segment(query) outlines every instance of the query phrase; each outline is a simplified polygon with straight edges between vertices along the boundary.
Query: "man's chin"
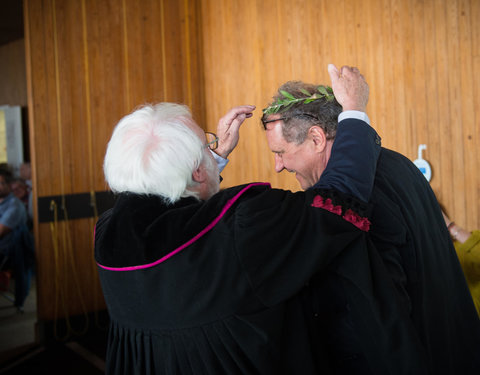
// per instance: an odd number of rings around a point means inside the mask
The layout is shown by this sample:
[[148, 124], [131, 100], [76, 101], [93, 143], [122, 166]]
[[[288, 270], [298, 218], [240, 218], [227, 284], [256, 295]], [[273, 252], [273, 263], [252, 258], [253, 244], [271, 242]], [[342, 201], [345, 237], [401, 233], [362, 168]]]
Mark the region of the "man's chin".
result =
[[304, 184], [304, 180], [296, 174], [296, 177], [297, 181], [302, 189], [303, 190], [305, 190]]
[[312, 187], [314, 185], [310, 184], [302, 178], [297, 175], [296, 174], [296, 178], [302, 190], [306, 190]]

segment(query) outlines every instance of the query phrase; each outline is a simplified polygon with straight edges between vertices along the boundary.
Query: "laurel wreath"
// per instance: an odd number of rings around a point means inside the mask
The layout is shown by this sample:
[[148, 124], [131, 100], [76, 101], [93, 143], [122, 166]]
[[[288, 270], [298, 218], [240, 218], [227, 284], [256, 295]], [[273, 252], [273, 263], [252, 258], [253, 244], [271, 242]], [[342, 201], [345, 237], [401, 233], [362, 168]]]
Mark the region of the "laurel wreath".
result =
[[278, 99], [266, 108], [262, 112], [266, 115], [274, 114], [286, 110], [292, 106], [297, 103], [303, 102], [303, 104], [307, 104], [311, 102], [319, 99], [324, 98], [328, 101], [332, 101], [334, 98], [333, 89], [330, 87], [321, 85], [317, 87], [317, 92], [313, 93], [313, 94], [304, 89], [300, 89], [301, 92], [306, 95], [306, 97], [296, 98], [291, 94], [287, 91], [279, 90], [283, 97]]

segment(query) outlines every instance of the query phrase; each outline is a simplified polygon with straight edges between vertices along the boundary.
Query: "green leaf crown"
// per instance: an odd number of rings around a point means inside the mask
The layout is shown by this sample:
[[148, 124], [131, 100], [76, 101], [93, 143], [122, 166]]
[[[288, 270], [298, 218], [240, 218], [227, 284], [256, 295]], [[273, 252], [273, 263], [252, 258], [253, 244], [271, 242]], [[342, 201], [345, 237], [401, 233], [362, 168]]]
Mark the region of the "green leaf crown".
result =
[[288, 109], [292, 106], [297, 103], [303, 102], [303, 104], [307, 104], [311, 102], [319, 99], [324, 98], [328, 101], [334, 100], [333, 90], [331, 87], [321, 85], [317, 87], [317, 92], [311, 93], [304, 89], [299, 89], [306, 97], [295, 98], [293, 95], [286, 91], [282, 90], [279, 91], [284, 98], [279, 98], [266, 108], [263, 111], [264, 115], [268, 115], [273, 114], [284, 111]]

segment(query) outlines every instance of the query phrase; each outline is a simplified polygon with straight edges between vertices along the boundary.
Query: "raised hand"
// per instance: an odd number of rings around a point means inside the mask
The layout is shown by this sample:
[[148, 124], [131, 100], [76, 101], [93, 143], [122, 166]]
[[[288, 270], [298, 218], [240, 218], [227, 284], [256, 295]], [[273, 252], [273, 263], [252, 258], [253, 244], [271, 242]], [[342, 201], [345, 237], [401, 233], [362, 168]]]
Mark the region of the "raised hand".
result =
[[366, 108], [369, 96], [369, 87], [363, 76], [356, 67], [343, 66], [340, 71], [339, 71], [335, 65], [329, 63], [328, 70], [332, 84], [332, 88], [336, 99], [343, 108], [344, 111], [349, 110], [356, 110], [366, 112]]
[[233, 150], [237, 146], [239, 138], [239, 131], [240, 127], [245, 120], [246, 119], [252, 117], [255, 106], [251, 105], [244, 105], [235, 107], [228, 111], [227, 114], [220, 119], [217, 126], [217, 135], [219, 139], [217, 148], [215, 151], [220, 157], [226, 158]]

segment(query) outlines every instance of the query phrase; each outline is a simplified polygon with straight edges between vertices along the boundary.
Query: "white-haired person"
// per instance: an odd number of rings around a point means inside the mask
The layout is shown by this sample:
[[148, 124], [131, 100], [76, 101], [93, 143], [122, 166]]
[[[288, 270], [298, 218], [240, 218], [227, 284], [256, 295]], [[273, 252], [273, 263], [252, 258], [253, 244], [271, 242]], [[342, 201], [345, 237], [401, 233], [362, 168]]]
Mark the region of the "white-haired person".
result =
[[[271, 188], [267, 183], [252, 183], [219, 191], [219, 163], [224, 161], [237, 144], [240, 126], [252, 113], [254, 106], [233, 107], [219, 122], [216, 136], [207, 136], [192, 118], [187, 106], [169, 103], [143, 106], [121, 119], [115, 128], [108, 145], [104, 162], [106, 181], [117, 196], [114, 207], [103, 214], [96, 224], [95, 255], [102, 287], [111, 320], [106, 358], [106, 374], [316, 374], [303, 319], [299, 293], [312, 275], [323, 271], [340, 251], [361, 251], [368, 244], [365, 237], [369, 227], [367, 202], [373, 185], [376, 161], [380, 147], [376, 133], [368, 124], [360, 120], [340, 121], [331, 159], [322, 176], [318, 189], [295, 193]], [[342, 82], [332, 89], [347, 92], [349, 101], [356, 110], [365, 110], [368, 87], [365, 82]]]

